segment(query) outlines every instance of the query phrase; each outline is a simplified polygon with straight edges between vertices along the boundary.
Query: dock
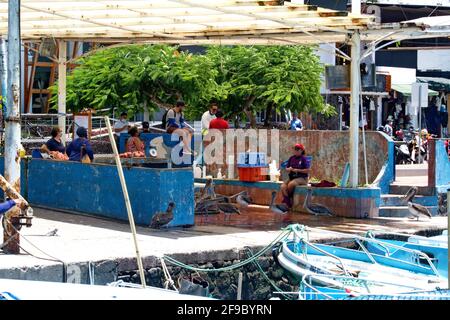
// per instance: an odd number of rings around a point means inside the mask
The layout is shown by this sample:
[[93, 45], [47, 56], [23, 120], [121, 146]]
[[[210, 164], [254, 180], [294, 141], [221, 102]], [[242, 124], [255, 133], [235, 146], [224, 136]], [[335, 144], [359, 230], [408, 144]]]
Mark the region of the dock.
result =
[[[160, 266], [159, 256], [168, 255], [186, 263], [205, 263], [213, 261], [241, 259], [239, 252], [246, 246], [257, 249], [269, 244], [280, 232], [281, 228], [293, 223], [303, 224], [310, 227], [341, 232], [363, 234], [367, 231], [372, 230], [417, 234], [438, 233], [447, 228], [447, 217], [434, 217], [430, 219], [418, 221], [402, 218], [357, 219], [331, 217], [320, 217], [297, 213], [280, 216], [273, 213], [266, 206], [251, 206], [247, 212], [231, 216], [228, 222], [222, 214], [204, 216], [196, 216], [196, 225], [188, 228], [181, 227], [159, 230], [154, 230], [141, 226], [137, 227], [139, 245], [145, 268]], [[110, 270], [117, 272], [137, 269], [134, 250], [129, 225], [125, 222], [59, 211], [35, 208], [35, 217], [32, 228], [22, 228], [21, 233], [25, 238], [21, 238], [22, 254], [18, 255], [0, 254], [0, 278], [9, 278], [54, 281], [61, 281], [63, 274], [62, 264], [67, 265], [68, 281], [87, 283], [89, 264], [102, 265], [105, 272], [96, 274], [96, 281], [102, 284], [115, 280]], [[313, 241], [332, 239], [329, 234], [312, 232], [310, 236]]]

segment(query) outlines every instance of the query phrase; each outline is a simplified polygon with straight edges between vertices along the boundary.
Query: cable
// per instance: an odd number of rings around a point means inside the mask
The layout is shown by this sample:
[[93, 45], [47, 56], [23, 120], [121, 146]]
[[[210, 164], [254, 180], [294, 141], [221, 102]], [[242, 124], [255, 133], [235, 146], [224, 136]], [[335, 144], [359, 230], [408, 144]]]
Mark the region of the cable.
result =
[[[7, 220], [6, 221], [16, 232], [21, 237], [26, 241], [32, 246], [42, 253], [50, 258], [51, 259], [38, 256], [34, 254], [33, 254], [24, 248], [20, 244], [17, 240], [14, 239], [15, 235], [10, 235], [8, 234], [11, 238], [7, 241], [13, 240], [18, 244], [19, 248], [29, 255], [35, 257], [35, 258], [48, 261], [59, 262], [62, 264], [63, 268], [63, 281], [61, 282], [67, 282], [67, 263], [62, 260], [51, 255], [47, 253], [35, 245], [23, 235], [20, 232], [9, 220], [3, 219], [2, 223], [5, 228], [4, 221]], [[4, 228], [4, 230], [8, 229]], [[3, 247], [4, 243], [2, 246]]]

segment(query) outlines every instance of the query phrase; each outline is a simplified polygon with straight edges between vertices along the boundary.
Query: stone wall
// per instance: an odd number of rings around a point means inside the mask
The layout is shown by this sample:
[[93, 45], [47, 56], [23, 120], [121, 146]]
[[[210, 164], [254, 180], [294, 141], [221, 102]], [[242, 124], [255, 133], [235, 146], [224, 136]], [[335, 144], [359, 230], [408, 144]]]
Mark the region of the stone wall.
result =
[[[210, 295], [214, 298], [224, 300], [236, 300], [239, 272], [243, 272], [242, 293], [242, 300], [267, 300], [274, 297], [284, 298], [279, 294], [272, 294], [276, 291], [260, 272], [255, 264], [251, 263], [232, 271], [201, 273], [201, 277], [209, 283], [209, 289]], [[290, 292], [298, 291], [299, 281], [294, 278], [275, 263], [274, 259], [269, 254], [259, 258], [257, 261], [261, 268], [275, 285], [283, 291]], [[150, 286], [163, 288], [165, 279], [161, 267], [156, 267], [145, 270], [146, 283]], [[179, 267], [173, 266], [168, 264], [168, 271], [174, 281], [177, 288], [179, 288], [178, 281], [179, 278], [190, 278], [191, 275], [197, 276], [196, 272], [189, 272]], [[220, 268], [234, 265], [242, 260], [219, 260], [201, 264], [193, 264], [193, 266], [204, 268]], [[139, 273], [138, 270], [120, 272], [117, 278], [126, 282], [140, 283]], [[291, 295], [291, 298], [298, 298]]]
[[[331, 181], [339, 182], [342, 177], [345, 163], [349, 161], [349, 131], [343, 131], [312, 130], [298, 131], [275, 130], [273, 133], [269, 130], [262, 131], [258, 129], [258, 136], [264, 137], [263, 140], [267, 139], [267, 149], [259, 149], [258, 152], [267, 152], [269, 162], [271, 159], [271, 146], [272, 134], [279, 136], [277, 140], [275, 135], [272, 143], [277, 143], [279, 147], [279, 161], [285, 161], [293, 154], [293, 146], [297, 143], [302, 143], [306, 148], [307, 154], [313, 156], [311, 176], [320, 180], [325, 179]], [[368, 172], [368, 176], [369, 184], [373, 182], [388, 159], [388, 141], [385, 136], [378, 132], [370, 131], [366, 133], [366, 141]], [[222, 168], [222, 173], [226, 175], [228, 171], [226, 161], [227, 149], [235, 154], [237, 159], [237, 153], [245, 151], [249, 149], [249, 138], [245, 139], [245, 144], [237, 146], [238, 139], [235, 137], [233, 141], [234, 145], [227, 145], [226, 131], [223, 131], [223, 141], [220, 141], [224, 149], [219, 151], [217, 156], [223, 159], [224, 165], [209, 165], [207, 169], [209, 174], [216, 176], [218, 168]], [[363, 155], [362, 132], [360, 138], [359, 161], [359, 168], [360, 185], [365, 184], [364, 159]], [[215, 133], [210, 130], [210, 133], [204, 137], [204, 147], [208, 146], [211, 142]], [[247, 131], [239, 131], [236, 135], [241, 137], [248, 133]], [[238, 174], [237, 167], [234, 171], [236, 179]]]

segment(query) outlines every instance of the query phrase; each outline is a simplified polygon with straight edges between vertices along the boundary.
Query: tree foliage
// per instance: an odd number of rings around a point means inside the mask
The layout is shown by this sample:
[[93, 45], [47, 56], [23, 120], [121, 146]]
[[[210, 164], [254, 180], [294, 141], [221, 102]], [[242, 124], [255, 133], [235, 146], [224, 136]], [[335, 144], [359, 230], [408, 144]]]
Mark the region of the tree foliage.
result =
[[[287, 109], [299, 112], [319, 112], [325, 114], [332, 114], [334, 109], [325, 104], [320, 94], [321, 76], [323, 68], [311, 47], [293, 46], [210, 46], [204, 55], [194, 55], [166, 45], [131, 45], [122, 47], [101, 50], [81, 59], [80, 64], [67, 78], [67, 110], [76, 111], [88, 107], [96, 109], [115, 108], [121, 111], [126, 110], [131, 114], [142, 111], [145, 103], [150, 110], [159, 107], [167, 107], [180, 98], [184, 99], [188, 106], [186, 113], [189, 119], [198, 119], [207, 108], [210, 100], [217, 100], [229, 118], [246, 118], [254, 121], [255, 112], [263, 110], [280, 112]], [[51, 102], [56, 105], [58, 95], [54, 94]], [[57, 84], [51, 89], [56, 92]]]
[[[183, 99], [191, 106], [205, 105], [214, 97], [220, 95], [219, 88], [215, 80], [216, 72], [209, 60], [200, 56], [178, 51], [176, 47], [156, 45], [132, 45], [122, 47], [107, 49], [96, 52], [79, 60], [80, 66], [74, 69], [72, 73], [67, 76], [66, 95], [67, 110], [76, 111], [88, 107], [96, 109], [116, 108], [120, 111], [127, 111], [131, 114], [142, 111], [145, 102], [151, 111], [157, 107], [168, 107], [175, 103], [177, 99]], [[57, 105], [57, 95], [53, 94], [52, 99], [53, 106]], [[50, 89], [57, 93], [57, 83]]]

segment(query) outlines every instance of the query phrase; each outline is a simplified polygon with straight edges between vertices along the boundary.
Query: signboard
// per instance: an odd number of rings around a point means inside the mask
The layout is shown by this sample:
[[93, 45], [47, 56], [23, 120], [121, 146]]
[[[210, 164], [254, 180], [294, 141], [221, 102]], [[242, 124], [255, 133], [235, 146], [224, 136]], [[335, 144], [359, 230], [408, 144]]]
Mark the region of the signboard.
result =
[[87, 129], [88, 133], [88, 138], [90, 139], [91, 138], [92, 124], [92, 113], [90, 112], [84, 112], [82, 113], [74, 114], [73, 136], [73, 140], [74, 139], [78, 138], [76, 132], [79, 127], [83, 127]]
[[411, 86], [411, 106], [415, 108], [421, 107], [424, 108], [428, 107], [428, 83], [413, 83]]
[[350, 87], [350, 65], [338, 65], [334, 66], [325, 66], [325, 72], [326, 88], [332, 90], [336, 90], [343, 89], [348, 90]]

